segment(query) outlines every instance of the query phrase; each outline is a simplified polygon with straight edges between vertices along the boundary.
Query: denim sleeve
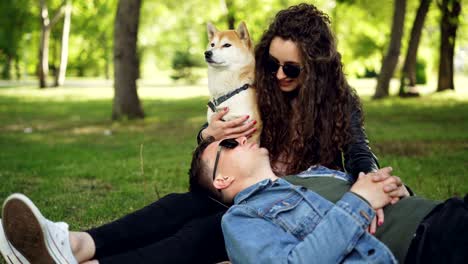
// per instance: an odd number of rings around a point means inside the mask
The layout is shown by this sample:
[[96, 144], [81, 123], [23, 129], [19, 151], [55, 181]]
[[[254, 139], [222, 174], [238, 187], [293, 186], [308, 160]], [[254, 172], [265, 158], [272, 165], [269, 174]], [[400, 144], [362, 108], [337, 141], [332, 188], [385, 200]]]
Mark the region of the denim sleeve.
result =
[[367, 203], [351, 193], [347, 193], [322, 218], [314, 230], [301, 241], [278, 226], [256, 214], [240, 206], [233, 207], [223, 218], [222, 227], [228, 254], [233, 263], [307, 263], [313, 260], [317, 263], [339, 263], [354, 249], [359, 239], [366, 231], [367, 227], [374, 216], [374, 211]]

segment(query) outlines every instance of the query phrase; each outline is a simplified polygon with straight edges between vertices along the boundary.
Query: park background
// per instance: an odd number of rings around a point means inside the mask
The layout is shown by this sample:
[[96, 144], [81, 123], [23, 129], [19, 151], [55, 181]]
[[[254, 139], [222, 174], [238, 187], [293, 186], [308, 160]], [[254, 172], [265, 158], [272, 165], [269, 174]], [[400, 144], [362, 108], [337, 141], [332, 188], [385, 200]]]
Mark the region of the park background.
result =
[[[256, 43], [276, 12], [301, 1], [273, 0], [190, 0], [184, 1], [162, 0], [39, 0], [0, 1], [0, 200], [15, 192], [25, 193], [32, 198], [50, 219], [68, 221], [73, 229], [82, 229], [102, 224], [139, 208], [169, 193], [186, 191], [191, 152], [196, 145], [196, 134], [206, 119], [207, 85], [203, 53], [207, 44], [206, 21], [213, 21], [220, 29], [235, 28], [240, 21], [245, 21], [253, 39]], [[382, 166], [389, 166], [418, 194], [437, 200], [468, 193], [468, 16], [466, 0], [399, 0], [391, 1], [353, 0], [329, 1], [307, 1], [329, 14], [349, 81], [361, 97], [365, 114], [365, 124], [370, 143]]]

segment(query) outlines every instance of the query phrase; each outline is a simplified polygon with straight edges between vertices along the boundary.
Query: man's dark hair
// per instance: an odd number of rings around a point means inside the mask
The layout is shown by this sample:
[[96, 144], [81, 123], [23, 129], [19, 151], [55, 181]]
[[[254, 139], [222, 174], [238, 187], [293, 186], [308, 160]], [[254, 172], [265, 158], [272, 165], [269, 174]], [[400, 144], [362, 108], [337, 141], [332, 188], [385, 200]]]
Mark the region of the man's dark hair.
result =
[[207, 185], [210, 185], [203, 179], [207, 179], [207, 175], [210, 171], [206, 163], [202, 159], [201, 157], [204, 151], [209, 145], [215, 141], [214, 137], [209, 137], [202, 141], [197, 147], [194, 151], [192, 157], [191, 166], [189, 170], [189, 191], [199, 193], [204, 193], [212, 195], [213, 194], [212, 187]]

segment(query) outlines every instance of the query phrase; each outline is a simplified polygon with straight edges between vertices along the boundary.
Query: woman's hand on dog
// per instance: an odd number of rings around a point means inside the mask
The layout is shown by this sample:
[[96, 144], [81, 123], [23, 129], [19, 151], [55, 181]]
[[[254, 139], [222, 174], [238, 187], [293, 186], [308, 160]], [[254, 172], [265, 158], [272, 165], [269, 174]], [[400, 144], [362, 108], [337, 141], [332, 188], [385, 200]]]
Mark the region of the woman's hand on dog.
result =
[[245, 122], [249, 119], [249, 115], [244, 116], [228, 121], [223, 121], [222, 118], [228, 113], [229, 109], [227, 107], [222, 110], [212, 115], [211, 119], [207, 128], [202, 131], [202, 138], [206, 139], [207, 137], [211, 136], [218, 140], [225, 138], [238, 138], [244, 136], [248, 137], [252, 135], [256, 130], [255, 124], [257, 123], [254, 119], [247, 122]]

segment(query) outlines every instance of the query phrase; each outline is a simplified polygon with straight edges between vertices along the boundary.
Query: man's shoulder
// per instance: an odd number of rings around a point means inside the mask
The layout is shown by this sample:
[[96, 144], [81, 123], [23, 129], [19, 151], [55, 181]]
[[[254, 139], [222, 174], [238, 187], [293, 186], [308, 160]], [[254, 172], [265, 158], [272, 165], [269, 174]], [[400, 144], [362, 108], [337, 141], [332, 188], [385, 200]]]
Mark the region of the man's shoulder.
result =
[[258, 209], [251, 205], [247, 202], [243, 202], [240, 204], [235, 204], [231, 206], [223, 216], [223, 220], [226, 217], [240, 217], [247, 216], [254, 217], [258, 217]]

